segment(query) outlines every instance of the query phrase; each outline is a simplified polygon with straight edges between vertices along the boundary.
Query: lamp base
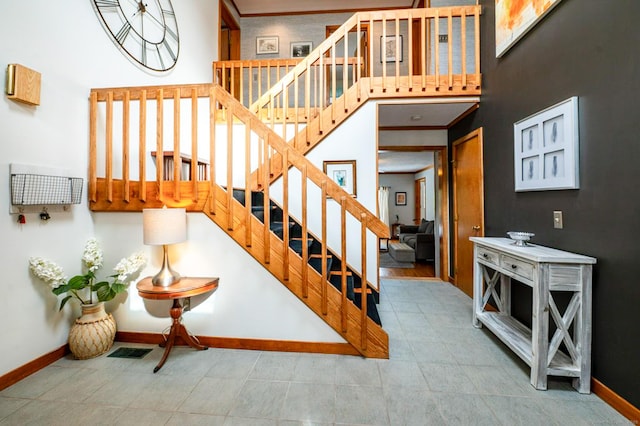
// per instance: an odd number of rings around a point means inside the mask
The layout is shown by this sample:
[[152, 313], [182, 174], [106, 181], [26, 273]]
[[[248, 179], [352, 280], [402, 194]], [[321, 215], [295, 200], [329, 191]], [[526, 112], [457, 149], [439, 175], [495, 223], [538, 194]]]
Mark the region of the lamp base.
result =
[[172, 269], [169, 263], [167, 246], [163, 244], [163, 264], [161, 270], [152, 278], [152, 282], [153, 286], [168, 287], [180, 281], [181, 277], [179, 273], [178, 273]]

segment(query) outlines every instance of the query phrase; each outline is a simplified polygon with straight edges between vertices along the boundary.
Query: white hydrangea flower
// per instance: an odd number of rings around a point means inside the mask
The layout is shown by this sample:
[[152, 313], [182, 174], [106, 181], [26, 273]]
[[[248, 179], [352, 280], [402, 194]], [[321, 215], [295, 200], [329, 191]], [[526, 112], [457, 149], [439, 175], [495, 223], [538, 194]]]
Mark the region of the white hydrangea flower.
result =
[[29, 259], [29, 265], [30, 269], [34, 275], [49, 285], [53, 289], [54, 289], [66, 283], [67, 279], [64, 273], [63, 268], [51, 261], [38, 257], [33, 257]]
[[87, 241], [84, 251], [82, 259], [83, 262], [89, 271], [94, 272], [103, 266], [103, 254], [97, 241], [95, 238], [92, 238]]
[[114, 271], [117, 275], [116, 281], [123, 283], [126, 283], [131, 280], [131, 276], [137, 273], [146, 263], [146, 259], [145, 255], [141, 252], [137, 252], [126, 258], [121, 259], [117, 265], [115, 266]]

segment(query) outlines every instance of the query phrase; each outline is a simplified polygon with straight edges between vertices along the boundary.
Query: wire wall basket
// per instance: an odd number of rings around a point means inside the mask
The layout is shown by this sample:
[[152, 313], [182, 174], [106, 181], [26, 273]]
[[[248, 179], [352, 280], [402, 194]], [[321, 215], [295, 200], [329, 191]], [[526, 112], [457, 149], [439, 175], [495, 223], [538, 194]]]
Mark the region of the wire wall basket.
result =
[[60, 205], [79, 204], [81, 200], [83, 182], [82, 178], [33, 174], [11, 174], [11, 194], [12, 204], [20, 206], [39, 205]]

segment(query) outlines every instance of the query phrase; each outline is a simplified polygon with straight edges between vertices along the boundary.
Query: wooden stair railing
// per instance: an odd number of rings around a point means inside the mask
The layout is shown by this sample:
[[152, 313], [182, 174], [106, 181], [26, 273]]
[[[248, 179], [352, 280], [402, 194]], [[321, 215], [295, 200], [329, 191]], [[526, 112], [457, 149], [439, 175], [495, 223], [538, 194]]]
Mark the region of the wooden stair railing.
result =
[[[249, 109], [262, 119], [300, 152], [306, 153], [369, 99], [391, 98], [480, 96], [481, 77], [480, 72], [480, 33], [479, 24], [481, 6], [457, 6], [452, 7], [365, 12], [356, 13], [254, 102]], [[250, 75], [256, 61], [214, 62], [214, 76], [220, 85], [226, 74], [220, 71], [232, 66], [241, 75]], [[439, 40], [433, 35], [448, 34], [446, 49], [441, 49]], [[348, 37], [355, 32], [359, 35], [366, 31], [366, 47], [358, 35], [355, 43]], [[389, 41], [393, 56], [388, 58], [380, 52]], [[250, 77], [237, 82], [242, 87], [252, 83]], [[277, 164], [272, 170], [274, 179], [281, 176]], [[257, 183], [257, 177], [252, 175], [253, 183]]]
[[[359, 352], [368, 357], [388, 358], [388, 337], [379, 325], [371, 320], [367, 312], [368, 281], [376, 284], [377, 277], [367, 273], [377, 267], [377, 238], [389, 236], [387, 226], [343, 190], [320, 170], [217, 84], [104, 89], [92, 89], [90, 97], [90, 163], [89, 192], [90, 208], [94, 211], [139, 211], [143, 208], [178, 205], [206, 214]], [[174, 170], [173, 180], [165, 180], [162, 156], [156, 156], [156, 179], [147, 179], [147, 161], [153, 148], [158, 152], [173, 151], [175, 164], [180, 164], [181, 155], [190, 156], [192, 172], [197, 168], [198, 159], [206, 158], [210, 166], [208, 181], [199, 180], [194, 171], [191, 180], [183, 180], [179, 169]], [[310, 234], [321, 235], [320, 272], [310, 266], [311, 255], [304, 247], [299, 253], [291, 249], [290, 219], [302, 225], [302, 248], [307, 245], [305, 240]], [[251, 194], [249, 178], [253, 172], [261, 176], [264, 216], [261, 221], [252, 212], [250, 197], [242, 205], [234, 197], [234, 187]], [[364, 284], [359, 307], [348, 296], [347, 279], [351, 270], [358, 272]], [[328, 282], [330, 272], [327, 267], [329, 249], [341, 258], [341, 282], [338, 289]], [[282, 205], [281, 235], [271, 231], [270, 204], [272, 197]], [[271, 184], [271, 170], [276, 154], [281, 161], [282, 178]], [[332, 228], [339, 229], [333, 236], [327, 231]]]

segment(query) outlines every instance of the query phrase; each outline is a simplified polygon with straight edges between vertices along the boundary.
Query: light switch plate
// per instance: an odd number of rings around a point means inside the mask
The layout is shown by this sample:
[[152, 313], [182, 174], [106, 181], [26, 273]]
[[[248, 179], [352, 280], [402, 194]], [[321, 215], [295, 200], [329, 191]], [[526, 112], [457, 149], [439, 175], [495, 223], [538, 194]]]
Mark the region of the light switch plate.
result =
[[554, 228], [559, 229], [563, 229], [563, 218], [562, 211], [554, 211], [553, 214], [553, 218]]

